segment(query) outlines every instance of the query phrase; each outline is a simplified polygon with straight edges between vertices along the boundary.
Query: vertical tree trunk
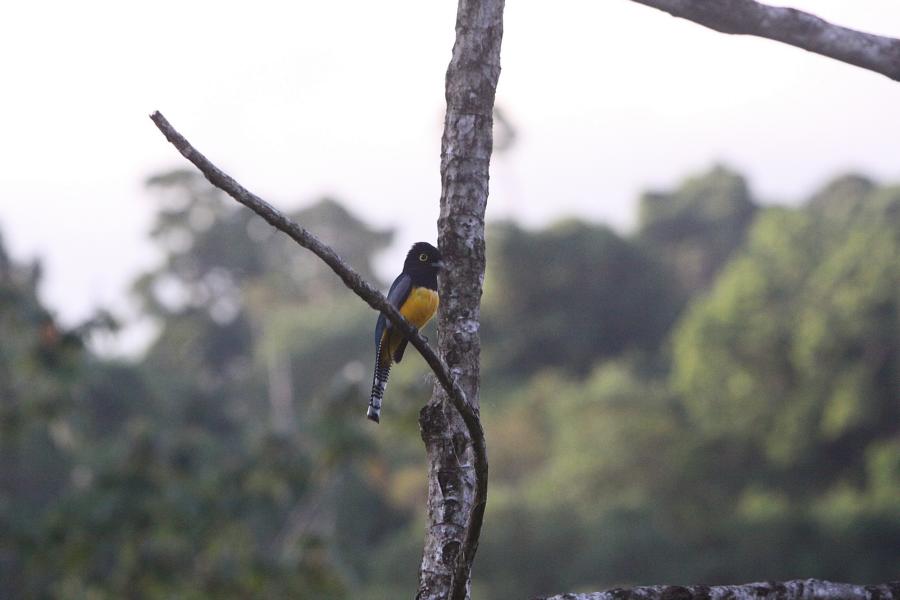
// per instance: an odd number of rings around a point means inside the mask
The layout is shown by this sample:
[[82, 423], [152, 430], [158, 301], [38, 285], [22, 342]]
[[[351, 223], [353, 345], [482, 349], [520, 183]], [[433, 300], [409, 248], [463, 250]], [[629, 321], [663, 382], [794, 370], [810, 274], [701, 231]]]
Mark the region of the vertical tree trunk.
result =
[[[474, 410], [479, 409], [480, 305], [485, 264], [484, 219], [488, 193], [489, 165], [492, 148], [492, 112], [499, 73], [504, 0], [459, 0], [456, 28], [456, 40], [446, 78], [447, 107], [441, 154], [442, 195], [437, 242], [447, 264], [438, 284], [441, 301], [438, 323], [438, 345], [441, 353]], [[442, 387], [436, 383], [431, 401], [421, 410], [420, 425], [428, 462], [428, 520], [417, 599], [461, 599], [469, 596], [471, 566], [477, 546], [486, 499], [487, 465], [483, 452], [478, 456], [463, 420], [450, 403]]]

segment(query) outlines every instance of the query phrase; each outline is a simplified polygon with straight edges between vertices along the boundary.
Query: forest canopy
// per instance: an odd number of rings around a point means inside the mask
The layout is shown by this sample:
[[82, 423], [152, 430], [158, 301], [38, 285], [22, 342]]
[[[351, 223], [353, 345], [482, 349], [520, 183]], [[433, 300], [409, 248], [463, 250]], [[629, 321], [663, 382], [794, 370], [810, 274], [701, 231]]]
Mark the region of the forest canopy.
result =
[[[741, 175], [719, 166], [667, 190], [642, 195], [637, 230], [626, 236], [602, 225], [571, 218], [534, 231], [511, 222], [490, 223], [483, 314], [482, 413], [490, 452], [492, 484], [474, 579], [481, 598], [505, 599], [558, 591], [653, 583], [714, 583], [813, 577], [866, 582], [890, 580], [900, 571], [900, 205], [900, 186], [884, 186], [857, 175], [840, 176], [792, 207], [762, 205]], [[0, 250], [0, 597], [119, 597], [240, 598], [252, 597], [397, 598], [415, 589], [423, 526], [424, 468], [415, 415], [431, 392], [424, 365], [414, 352], [393, 375], [383, 424], [377, 430], [365, 420], [374, 315], [311, 256], [190, 172], [174, 171], [147, 180], [159, 203], [151, 236], [164, 259], [134, 281], [134, 296], [160, 333], [139, 361], [114, 360], [91, 352], [90, 336], [113, 323], [103, 314], [73, 329], [62, 327], [39, 298], [40, 266], [17, 263]], [[370, 281], [377, 281], [373, 262], [393, 240], [329, 198], [290, 215], [331, 245]]]

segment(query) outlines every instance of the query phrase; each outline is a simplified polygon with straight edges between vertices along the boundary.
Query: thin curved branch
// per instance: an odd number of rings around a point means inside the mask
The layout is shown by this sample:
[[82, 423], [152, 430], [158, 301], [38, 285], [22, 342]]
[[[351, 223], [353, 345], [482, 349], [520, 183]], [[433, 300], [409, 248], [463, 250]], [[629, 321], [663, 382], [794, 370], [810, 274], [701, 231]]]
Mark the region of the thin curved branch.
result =
[[253, 211], [274, 227], [286, 234], [303, 247], [311, 251], [330, 267], [343, 280], [344, 284], [374, 309], [381, 312], [404, 334], [423, 357], [450, 398], [453, 405], [463, 418], [471, 435], [484, 456], [484, 436], [479, 419], [466, 400], [465, 393], [452, 376], [447, 366], [425, 339], [387, 300], [384, 295], [367, 282], [329, 247], [304, 228], [291, 220], [271, 205], [246, 189], [235, 180], [216, 166], [190, 144], [168, 121], [158, 110], [149, 116], [166, 138], [185, 158], [196, 166], [213, 185]]
[[756, 36], [770, 39], [794, 46], [884, 75], [895, 81], [900, 81], [900, 40], [893, 38], [866, 33], [833, 24], [814, 15], [791, 8], [770, 6], [751, 0], [631, 0], [724, 33]]

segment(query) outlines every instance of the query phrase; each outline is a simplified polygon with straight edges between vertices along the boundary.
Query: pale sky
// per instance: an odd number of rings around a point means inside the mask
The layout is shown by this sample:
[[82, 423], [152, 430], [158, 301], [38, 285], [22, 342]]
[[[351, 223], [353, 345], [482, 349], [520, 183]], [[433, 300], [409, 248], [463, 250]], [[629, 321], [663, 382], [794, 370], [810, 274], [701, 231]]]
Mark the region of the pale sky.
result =
[[[439, 192], [439, 141], [443, 108], [443, 77], [452, 47], [455, 1], [146, 2], [8, 2], [0, 11], [0, 229], [17, 260], [41, 257], [45, 265], [44, 298], [69, 325], [85, 317], [98, 304], [126, 312], [127, 283], [156, 259], [146, 237], [154, 205], [141, 183], [150, 173], [188, 165], [159, 134], [146, 115], [158, 109], [205, 154], [252, 190], [283, 209], [297, 208], [328, 193], [374, 224], [399, 228], [397, 250], [382, 261], [389, 272], [404, 247], [419, 239], [434, 240]], [[604, 221], [626, 232], [635, 219], [635, 201], [641, 190], [671, 186], [689, 174], [723, 161], [749, 176], [757, 195], [771, 202], [798, 200], [841, 171], [859, 170], [883, 181], [900, 181], [900, 82], [768, 40], [723, 35], [625, 0], [507, 1], [498, 102], [518, 128], [518, 144], [493, 162], [488, 218], [511, 217], [535, 226], [568, 214]], [[789, 4], [847, 26], [900, 38], [900, 3], [895, 0], [798, 0]]]

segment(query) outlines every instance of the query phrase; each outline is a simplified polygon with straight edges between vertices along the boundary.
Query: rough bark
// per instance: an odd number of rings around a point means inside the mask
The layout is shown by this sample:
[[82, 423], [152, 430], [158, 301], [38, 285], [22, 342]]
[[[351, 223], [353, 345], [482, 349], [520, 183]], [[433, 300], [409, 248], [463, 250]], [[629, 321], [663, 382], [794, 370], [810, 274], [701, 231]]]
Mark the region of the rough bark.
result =
[[[485, 264], [484, 219], [488, 193], [489, 165], [492, 148], [492, 118], [495, 93], [500, 71], [500, 54], [504, 0], [459, 0], [456, 27], [456, 40], [446, 76], [446, 112], [441, 154], [442, 195], [438, 232], [438, 245], [448, 265], [438, 281], [441, 304], [438, 319], [438, 345], [456, 381], [461, 385], [474, 413], [479, 411], [480, 303]], [[487, 492], [487, 461], [481, 425], [467, 427], [453, 410], [448, 410], [445, 390], [435, 385], [433, 397], [420, 413], [420, 429], [426, 446], [428, 466], [427, 528], [419, 579], [418, 600], [468, 598], [471, 570], [479, 539]]]
[[900, 81], [900, 40], [888, 37], [865, 33], [833, 24], [811, 14], [791, 8], [769, 6], [752, 0], [631, 0], [664, 11], [674, 16], [686, 19], [723, 33], [749, 35], [771, 39], [885, 75], [894, 80]]
[[537, 598], [534, 600], [900, 600], [900, 582], [872, 585], [857, 585], [808, 579], [782, 582], [763, 582], [740, 585], [714, 586], [697, 585], [684, 587], [680, 586], [659, 586], [639, 587], [627, 589], [617, 588], [602, 592], [581, 594], [565, 594], [548, 597]]

